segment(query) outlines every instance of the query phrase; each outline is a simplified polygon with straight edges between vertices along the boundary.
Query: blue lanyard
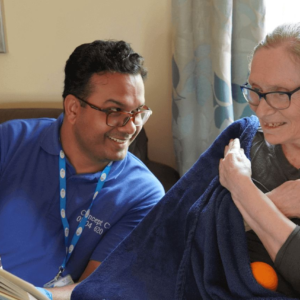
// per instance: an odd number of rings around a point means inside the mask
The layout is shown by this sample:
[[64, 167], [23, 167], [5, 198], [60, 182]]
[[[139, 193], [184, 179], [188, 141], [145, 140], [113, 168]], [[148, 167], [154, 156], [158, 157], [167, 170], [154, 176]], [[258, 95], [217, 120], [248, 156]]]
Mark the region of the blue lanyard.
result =
[[70, 244], [69, 243], [69, 223], [66, 217], [66, 160], [65, 155], [63, 150], [61, 148], [59, 158], [59, 167], [60, 189], [60, 213], [62, 222], [64, 229], [64, 233], [66, 252], [66, 256], [62, 264], [59, 269], [59, 272], [55, 278], [58, 279], [62, 272], [63, 272], [70, 257], [73, 252], [76, 245], [84, 229], [92, 207], [95, 199], [102, 188], [107, 177], [110, 171], [112, 165], [111, 161], [102, 172], [95, 190], [93, 198], [89, 207], [85, 214], [78, 225], [76, 232], [74, 234]]

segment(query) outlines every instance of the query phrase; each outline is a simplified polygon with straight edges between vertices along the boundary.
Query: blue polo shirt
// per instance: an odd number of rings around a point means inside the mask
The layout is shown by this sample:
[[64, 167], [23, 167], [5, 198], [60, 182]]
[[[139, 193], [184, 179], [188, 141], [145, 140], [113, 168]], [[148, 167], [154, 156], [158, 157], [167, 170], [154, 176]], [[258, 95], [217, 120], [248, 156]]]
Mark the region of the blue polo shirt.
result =
[[[4, 269], [28, 281], [37, 286], [42, 286], [54, 278], [65, 257], [65, 248], [63, 230], [60, 214], [59, 181], [59, 131], [63, 118], [62, 114], [57, 120], [48, 118], [10, 121], [0, 125], [0, 254]], [[104, 186], [96, 198], [84, 230], [67, 265], [64, 275], [70, 274], [74, 281], [78, 280], [90, 260], [103, 261], [111, 252], [133, 229], [149, 211], [162, 197], [164, 193], [163, 187], [155, 177], [138, 158], [129, 152], [123, 161], [114, 162]], [[70, 238], [72, 238], [77, 226], [90, 204], [101, 172], [90, 174], [76, 174], [74, 167], [67, 161], [66, 171], [67, 199], [66, 215], [70, 225]]]

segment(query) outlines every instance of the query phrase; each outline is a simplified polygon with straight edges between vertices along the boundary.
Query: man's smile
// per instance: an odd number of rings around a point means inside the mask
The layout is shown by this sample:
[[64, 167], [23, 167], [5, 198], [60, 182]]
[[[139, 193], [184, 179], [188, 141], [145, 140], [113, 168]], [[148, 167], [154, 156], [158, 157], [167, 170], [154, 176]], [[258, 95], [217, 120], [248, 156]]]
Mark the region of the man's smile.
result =
[[107, 135], [108, 138], [118, 143], [126, 143], [130, 141], [131, 140], [127, 138], [125, 139], [116, 138], [111, 136]]

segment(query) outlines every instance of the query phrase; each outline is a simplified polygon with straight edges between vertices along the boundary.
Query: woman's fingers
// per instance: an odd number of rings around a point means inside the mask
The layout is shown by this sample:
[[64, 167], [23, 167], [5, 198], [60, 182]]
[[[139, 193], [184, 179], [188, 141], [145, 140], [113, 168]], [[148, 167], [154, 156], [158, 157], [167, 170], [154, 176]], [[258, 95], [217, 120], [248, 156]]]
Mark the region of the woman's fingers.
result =
[[224, 154], [224, 158], [231, 152], [237, 152], [241, 150], [243, 151], [242, 154], [243, 152], [244, 154], [244, 150], [240, 148], [240, 141], [237, 137], [236, 139], [231, 139], [228, 145], [226, 147], [225, 145]]

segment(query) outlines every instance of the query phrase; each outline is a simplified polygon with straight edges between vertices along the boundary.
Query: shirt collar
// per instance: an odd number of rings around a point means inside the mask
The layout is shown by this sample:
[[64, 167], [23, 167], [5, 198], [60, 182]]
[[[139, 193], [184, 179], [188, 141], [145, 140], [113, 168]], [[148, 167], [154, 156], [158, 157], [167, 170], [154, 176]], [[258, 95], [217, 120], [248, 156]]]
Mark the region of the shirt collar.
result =
[[60, 147], [60, 139], [59, 141], [60, 135], [60, 128], [62, 124], [64, 116], [63, 112], [49, 127], [45, 129], [42, 135], [40, 143], [41, 147], [48, 153], [52, 155], [59, 155]]

